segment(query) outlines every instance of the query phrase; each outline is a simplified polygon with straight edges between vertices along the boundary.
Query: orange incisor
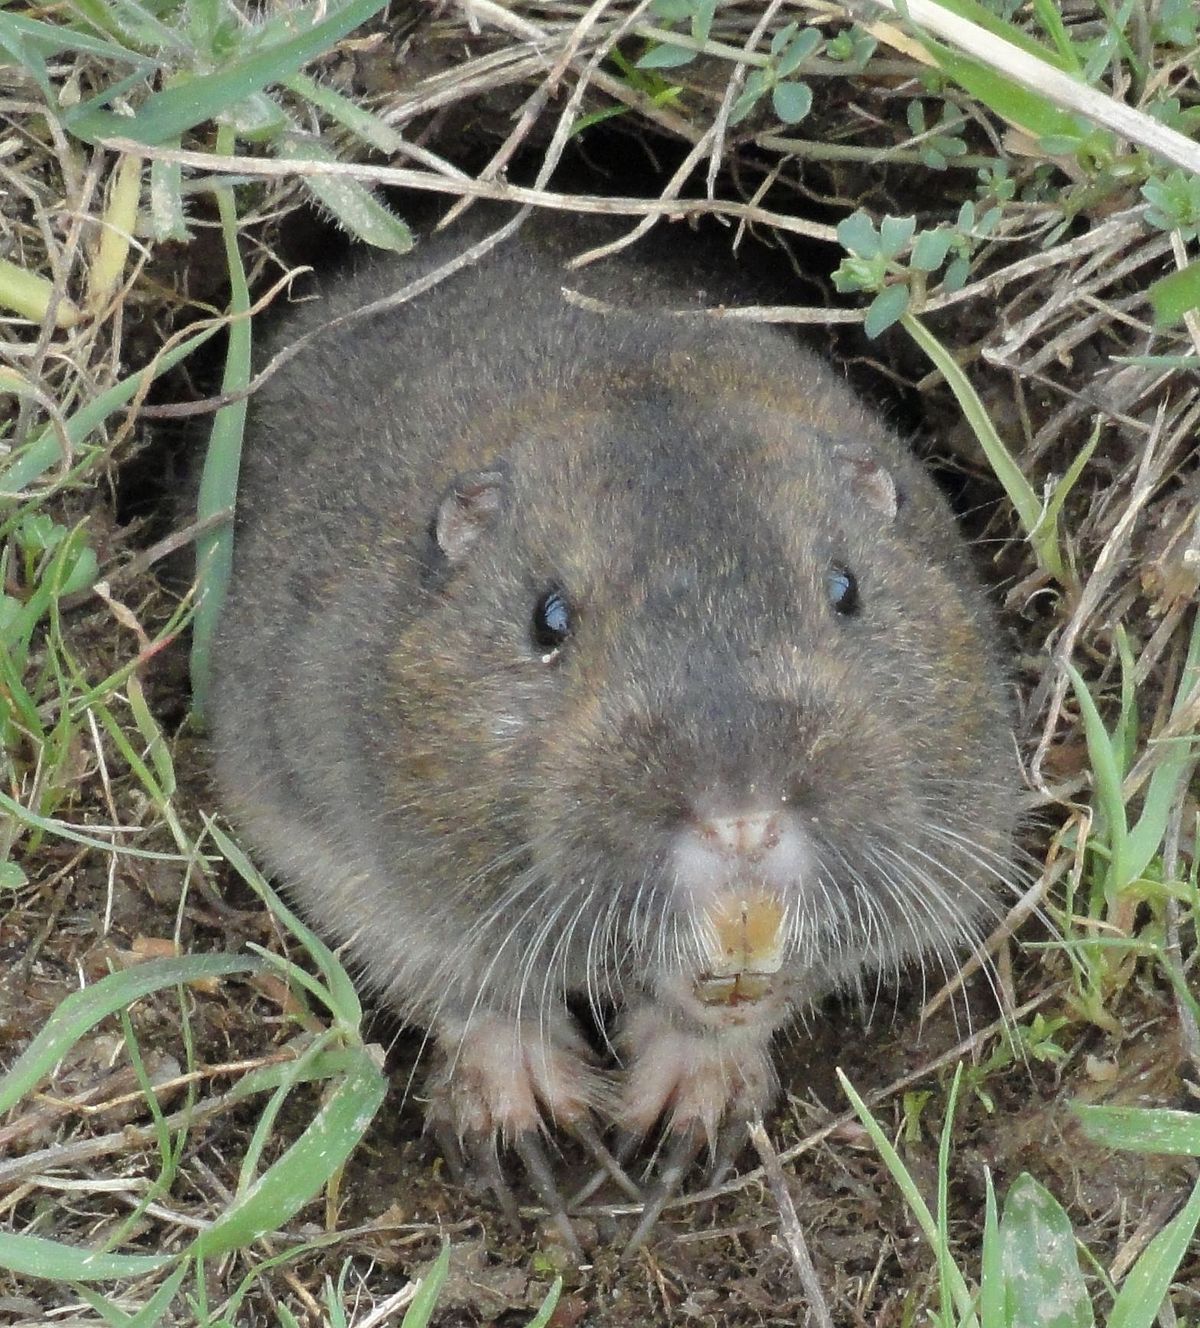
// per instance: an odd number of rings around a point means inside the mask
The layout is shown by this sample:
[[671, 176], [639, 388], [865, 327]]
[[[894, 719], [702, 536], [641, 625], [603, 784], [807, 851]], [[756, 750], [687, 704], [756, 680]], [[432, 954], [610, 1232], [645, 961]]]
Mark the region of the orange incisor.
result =
[[783, 907], [777, 897], [761, 893], [728, 895], [717, 901], [706, 913], [710, 943], [710, 969], [697, 979], [697, 996], [707, 1004], [731, 1004], [762, 999], [772, 989], [771, 976], [781, 968], [783, 941]]

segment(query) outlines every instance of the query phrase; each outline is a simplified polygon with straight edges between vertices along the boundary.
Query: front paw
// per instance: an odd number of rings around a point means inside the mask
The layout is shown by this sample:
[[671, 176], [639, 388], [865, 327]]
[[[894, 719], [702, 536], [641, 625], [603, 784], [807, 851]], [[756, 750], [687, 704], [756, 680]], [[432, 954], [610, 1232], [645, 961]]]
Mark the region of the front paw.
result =
[[627, 1054], [627, 1072], [617, 1118], [626, 1142], [618, 1157], [626, 1160], [638, 1140], [645, 1138], [662, 1121], [665, 1137], [654, 1183], [645, 1196], [642, 1215], [622, 1255], [627, 1259], [645, 1242], [670, 1199], [681, 1189], [685, 1177], [706, 1144], [709, 1156], [709, 1181], [716, 1184], [746, 1143], [750, 1123], [770, 1105], [779, 1088], [770, 1052], [770, 1025], [750, 1023], [715, 1031], [677, 1026], [659, 1007], [644, 1005], [630, 1012], [624, 1024], [620, 1043]]
[[511, 1149], [520, 1157], [523, 1174], [549, 1211], [565, 1244], [580, 1253], [542, 1141], [552, 1127], [570, 1133], [605, 1152], [591, 1123], [594, 1113], [603, 1112], [609, 1095], [584, 1042], [564, 1020], [549, 1028], [488, 1013], [457, 1023], [443, 1022], [437, 1033], [437, 1061], [427, 1083], [426, 1121], [452, 1169], [464, 1180], [490, 1191], [509, 1215], [516, 1216], [516, 1204], [500, 1167], [499, 1148]]
[[568, 1129], [597, 1110], [605, 1101], [604, 1085], [584, 1041], [563, 1020], [551, 1029], [489, 1013], [474, 1016], [468, 1021], [443, 1023], [437, 1034], [437, 1061], [427, 1082], [427, 1121], [440, 1129], [448, 1128], [460, 1142], [485, 1139], [511, 1145], [523, 1135], [545, 1132], [549, 1126]]
[[753, 1119], [769, 1106], [779, 1089], [770, 1051], [770, 1030], [747, 1025], [716, 1032], [679, 1026], [655, 1006], [644, 1005], [629, 1012], [619, 1038], [628, 1066], [617, 1119], [624, 1133], [645, 1137], [662, 1120], [671, 1134], [698, 1135], [714, 1150], [724, 1127]]

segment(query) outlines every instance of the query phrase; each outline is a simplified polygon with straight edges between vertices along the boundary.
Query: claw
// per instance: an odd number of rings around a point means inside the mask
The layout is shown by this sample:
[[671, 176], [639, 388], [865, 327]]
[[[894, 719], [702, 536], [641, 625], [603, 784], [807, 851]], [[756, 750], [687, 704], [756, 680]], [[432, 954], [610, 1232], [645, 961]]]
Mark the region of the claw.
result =
[[707, 1186], [714, 1187], [721, 1185], [748, 1142], [751, 1120], [739, 1114], [724, 1121], [718, 1131], [707, 1175]]
[[470, 1167], [483, 1189], [494, 1197], [507, 1218], [515, 1222], [519, 1218], [518, 1205], [512, 1191], [505, 1179], [500, 1164], [494, 1136], [481, 1136], [473, 1139], [469, 1148]]
[[624, 1165], [632, 1151], [624, 1157], [609, 1150], [590, 1121], [582, 1119], [572, 1126], [572, 1131], [586, 1147], [594, 1159], [600, 1162], [601, 1168], [579, 1193], [584, 1197], [576, 1197], [572, 1202], [572, 1207], [590, 1197], [605, 1179], [612, 1179], [627, 1196], [635, 1202], [642, 1203], [643, 1193], [626, 1172]]
[[468, 1165], [458, 1138], [448, 1121], [431, 1114], [427, 1120], [427, 1128], [434, 1138], [452, 1181], [455, 1185], [465, 1188], [469, 1188]]
[[628, 1261], [645, 1243], [667, 1204], [679, 1191], [684, 1177], [704, 1146], [706, 1139], [705, 1131], [696, 1123], [677, 1134], [667, 1152], [656, 1181], [646, 1199], [642, 1215], [629, 1241], [622, 1252], [621, 1261]]
[[527, 1178], [550, 1215], [553, 1224], [566, 1246], [575, 1257], [582, 1261], [584, 1254], [568, 1215], [566, 1207], [553, 1176], [553, 1172], [540, 1137], [536, 1131], [529, 1130], [522, 1133], [514, 1139], [513, 1146], [522, 1160]]

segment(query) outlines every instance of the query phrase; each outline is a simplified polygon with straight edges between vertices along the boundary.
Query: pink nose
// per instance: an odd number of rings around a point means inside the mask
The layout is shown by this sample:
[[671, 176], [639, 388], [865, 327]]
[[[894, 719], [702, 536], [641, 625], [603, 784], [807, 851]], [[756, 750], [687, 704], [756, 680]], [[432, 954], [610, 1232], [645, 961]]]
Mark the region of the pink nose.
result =
[[730, 816], [713, 816], [701, 820], [698, 827], [700, 841], [710, 851], [727, 858], [737, 858], [753, 861], [768, 853], [779, 844], [781, 832], [780, 818], [775, 812], [762, 812]]

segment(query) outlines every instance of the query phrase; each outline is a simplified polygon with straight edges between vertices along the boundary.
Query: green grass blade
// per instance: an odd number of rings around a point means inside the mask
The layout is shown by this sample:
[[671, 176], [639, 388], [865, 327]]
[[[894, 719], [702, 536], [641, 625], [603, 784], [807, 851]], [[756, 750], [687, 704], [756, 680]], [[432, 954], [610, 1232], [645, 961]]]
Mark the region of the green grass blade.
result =
[[[352, 235], [374, 247], [402, 254], [412, 250], [414, 239], [408, 226], [376, 197], [362, 182], [342, 177], [304, 176], [302, 184]], [[284, 160], [309, 161], [335, 161], [337, 155], [315, 136], [289, 133], [273, 145], [276, 155]]]
[[319, 1081], [344, 1076], [356, 1062], [360, 1049], [356, 1046], [328, 1046], [315, 1051], [308, 1049], [296, 1060], [262, 1066], [245, 1074], [229, 1090], [231, 1100], [239, 1100], [278, 1088], [286, 1076], [296, 1084]]
[[1115, 1300], [1107, 1322], [1107, 1328], [1153, 1328], [1173, 1277], [1188, 1249], [1200, 1218], [1200, 1182], [1198, 1182], [1184, 1208], [1151, 1242], [1126, 1277]]
[[127, 1315], [86, 1287], [77, 1285], [72, 1289], [108, 1322], [126, 1328], [156, 1328], [162, 1320], [189, 1270], [188, 1261], [181, 1261], [179, 1265], [157, 1289], [154, 1294], [136, 1314]]
[[427, 1328], [439, 1294], [448, 1274], [450, 1257], [450, 1246], [448, 1242], [443, 1244], [442, 1250], [431, 1268], [421, 1280], [414, 1298], [407, 1310], [400, 1328]]
[[7, 46], [10, 41], [18, 41], [27, 52], [33, 52], [46, 59], [52, 59], [66, 50], [95, 56], [101, 59], [133, 64], [144, 73], [151, 73], [159, 67], [159, 62], [139, 52], [133, 51], [117, 43], [99, 39], [63, 26], [49, 24], [0, 9], [0, 44]]
[[[836, 1068], [837, 1078], [853, 1109], [866, 1130], [936, 1257], [940, 1258], [938, 1222], [930, 1211], [916, 1184], [899, 1155], [842, 1070]], [[977, 1321], [972, 1309], [972, 1297], [958, 1267], [950, 1259], [946, 1272], [955, 1304], [966, 1326], [976, 1325]]]
[[952, 355], [914, 314], [905, 314], [900, 321], [909, 334], [925, 352], [946, 379], [996, 475], [1017, 512], [1043, 567], [1061, 583], [1065, 575], [1057, 539], [1057, 528], [1044, 520], [1041, 501], [997, 433], [987, 412], [966, 375]]
[[[175, 366], [215, 334], [220, 325], [214, 324], [180, 343], [141, 370], [113, 385], [65, 421], [65, 430], [69, 444], [76, 448], [112, 414], [133, 399], [148, 382]], [[59, 435], [48, 426], [35, 439], [15, 453], [11, 464], [0, 473], [0, 495], [11, 496], [18, 494], [62, 459]]]
[[[211, 651], [232, 568], [233, 548], [233, 522], [227, 522], [196, 540], [198, 590], [190, 660], [194, 710], [201, 722], [206, 719], [211, 671]], [[243, 393], [251, 378], [252, 328], [248, 313], [251, 302], [239, 248], [237, 216], [232, 189], [222, 186], [216, 193], [231, 284], [231, 313], [237, 316], [230, 327], [222, 389], [223, 394]], [[244, 397], [217, 411], [212, 426], [197, 499], [197, 517], [201, 522], [235, 506], [247, 403]], [[233, 146], [229, 129], [221, 129], [217, 144], [227, 150]]]
[[387, 1080], [364, 1048], [350, 1071], [317, 1112], [302, 1135], [213, 1226], [198, 1237], [191, 1252], [206, 1258], [248, 1245], [258, 1237], [285, 1224], [320, 1191], [360, 1141], [386, 1094]]
[[[953, 1262], [950, 1250], [950, 1220], [949, 1187], [950, 1161], [954, 1121], [963, 1068], [959, 1061], [948, 1095], [946, 1110], [939, 1141], [937, 1180], [937, 1218], [938, 1238], [935, 1250], [938, 1267], [941, 1302], [940, 1308], [943, 1319], [949, 1321], [951, 1311]], [[965, 1322], [974, 1323], [973, 1316], [968, 1316]]]
[[0, 809], [17, 819], [22, 824], [62, 839], [104, 853], [117, 853], [123, 858], [133, 858], [158, 862], [188, 862], [192, 859], [185, 855], [138, 848], [131, 845], [125, 845], [83, 834], [65, 822], [36, 813], [0, 791]]
[[1109, 1148], [1158, 1154], [1200, 1157], [1200, 1115], [1194, 1112], [1161, 1108], [1115, 1107], [1076, 1103], [1071, 1106], [1088, 1138], [1099, 1145]]
[[[1014, 81], [974, 58], [952, 51], [926, 33], [922, 33], [922, 41], [940, 68], [971, 95], [1003, 119], [1026, 130], [1035, 137], [1060, 137], [1075, 139], [1081, 138], [1081, 131], [1074, 117], [1061, 110], [1046, 98]], [[1046, 53], [1039, 50], [1039, 54], [1044, 60]]]
[[[1059, 58], [1058, 67], [1066, 72], [1078, 75], [1083, 71], [1081, 62], [1054, 0], [1033, 0], [1033, 8], [1040, 24], [1054, 43], [1055, 49]], [[1050, 53], [1039, 49], [1037, 53], [1042, 58], [1051, 60]]]
[[240, 849], [210, 818], [205, 818], [206, 827], [218, 849], [243, 879], [264, 901], [276, 917], [286, 925], [317, 964], [328, 992], [331, 1012], [343, 1025], [357, 1027], [361, 1022], [362, 1010], [355, 986], [332, 950], [292, 912]]
[[[317, 1039], [301, 1057], [285, 1066], [278, 1085], [261, 1111], [250, 1139], [245, 1148], [236, 1189], [239, 1197], [249, 1192], [254, 1184], [260, 1160], [270, 1140], [279, 1114], [291, 1091], [300, 1080], [303, 1073], [305, 1060], [314, 1061], [324, 1049], [324, 1044], [332, 1040], [334, 1034], [327, 1032]], [[355, 1071], [361, 1051], [361, 1047], [354, 1047], [341, 1078]]]
[[996, 1328], [1004, 1323], [1005, 1290], [1003, 1276], [1003, 1249], [1000, 1237], [995, 1189], [990, 1170], [985, 1169], [986, 1190], [984, 1231], [982, 1241], [979, 1314], [983, 1328]]
[[21, 1276], [60, 1281], [95, 1281], [139, 1277], [152, 1273], [170, 1264], [175, 1256], [125, 1255], [90, 1251], [36, 1236], [0, 1231], [0, 1265]]
[[562, 1290], [563, 1280], [560, 1275], [555, 1280], [543, 1303], [526, 1328], [547, 1328], [557, 1306]]
[[[293, 37], [273, 43], [214, 72], [180, 82], [148, 97], [132, 118], [89, 106], [63, 118], [71, 133], [92, 143], [106, 137], [121, 137], [152, 145], [163, 143], [215, 117], [253, 93], [295, 74], [310, 60], [330, 49], [338, 40], [385, 8], [387, 0], [350, 0]], [[291, 16], [293, 28], [308, 14], [298, 10]]]
[[1113, 744], [1089, 690], [1081, 674], [1069, 663], [1066, 667], [1080, 707], [1091, 767], [1095, 778], [1097, 798], [1106, 820], [1106, 831], [1111, 852], [1108, 893], [1110, 902], [1116, 890], [1128, 883], [1124, 867], [1127, 830], [1126, 812], [1122, 792], [1122, 778]]
[[131, 969], [111, 974], [64, 999], [26, 1049], [0, 1080], [0, 1115], [33, 1090], [82, 1036], [106, 1017], [129, 1006], [138, 999], [162, 988], [192, 981], [260, 970], [262, 964], [253, 957], [213, 954], [149, 961]]
[[[942, 8], [967, 20], [980, 28], [1066, 72], [1071, 72], [1077, 61], [1050, 50], [1015, 24], [1000, 17], [976, 0], [938, 0]], [[1041, 13], [1039, 2], [1035, 0], [1035, 9]]]

